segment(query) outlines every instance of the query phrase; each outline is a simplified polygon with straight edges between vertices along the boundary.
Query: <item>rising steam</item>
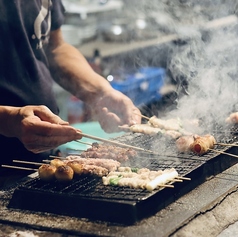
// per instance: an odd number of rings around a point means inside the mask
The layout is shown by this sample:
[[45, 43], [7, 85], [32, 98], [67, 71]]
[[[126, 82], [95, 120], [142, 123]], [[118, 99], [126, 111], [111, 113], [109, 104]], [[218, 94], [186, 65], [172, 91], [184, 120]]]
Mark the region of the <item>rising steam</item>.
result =
[[188, 84], [187, 92], [190, 94], [182, 96], [178, 99], [178, 104], [176, 109], [169, 113], [166, 117], [171, 117], [202, 118], [204, 128], [212, 127], [214, 122], [224, 124], [227, 116], [233, 111], [238, 111], [238, 88], [237, 84], [238, 80], [238, 22], [237, 13], [238, 5], [237, 1], [221, 1], [207, 0], [199, 1], [195, 0], [165, 1], [167, 0], [155, 1], [141, 1], [140, 7], [137, 10], [154, 16], [158, 25], [167, 32], [177, 34], [179, 38], [183, 41], [183, 44], [176, 44], [172, 46], [171, 53], [168, 60], [167, 67], [174, 79], [180, 84], [185, 80]]

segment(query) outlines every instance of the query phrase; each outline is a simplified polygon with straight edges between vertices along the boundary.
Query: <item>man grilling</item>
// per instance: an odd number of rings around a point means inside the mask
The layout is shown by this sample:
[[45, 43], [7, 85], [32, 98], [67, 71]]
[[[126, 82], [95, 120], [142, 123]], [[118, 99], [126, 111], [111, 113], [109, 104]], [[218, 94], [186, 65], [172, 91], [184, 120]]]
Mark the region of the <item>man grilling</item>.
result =
[[80, 130], [75, 129], [57, 115], [59, 111], [52, 90], [53, 80], [84, 102], [90, 107], [104, 130], [109, 133], [119, 131], [118, 125], [132, 125], [141, 121], [138, 110], [130, 99], [118, 91], [114, 90], [106, 80], [95, 72], [78, 50], [64, 41], [60, 28], [64, 21], [64, 14], [65, 10], [60, 0], [29, 0], [10, 1], [0, 0], [0, 115], [0, 124], [1, 164], [10, 164], [13, 159], [34, 160], [41, 160], [49, 155], [53, 149], [62, 144], [81, 138]]

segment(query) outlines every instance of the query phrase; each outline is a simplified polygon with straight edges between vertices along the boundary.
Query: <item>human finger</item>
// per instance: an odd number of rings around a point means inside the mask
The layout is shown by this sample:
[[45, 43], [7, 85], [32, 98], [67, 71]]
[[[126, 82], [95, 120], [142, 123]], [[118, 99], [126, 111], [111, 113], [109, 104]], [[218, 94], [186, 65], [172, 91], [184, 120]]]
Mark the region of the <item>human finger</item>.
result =
[[43, 105], [39, 105], [41, 106], [26, 106], [20, 109], [20, 113], [23, 117], [30, 116], [35, 116], [39, 117], [42, 121], [47, 121], [51, 123], [58, 124], [68, 124], [68, 122], [63, 120], [58, 116], [53, 113], [52, 112], [49, 108]]

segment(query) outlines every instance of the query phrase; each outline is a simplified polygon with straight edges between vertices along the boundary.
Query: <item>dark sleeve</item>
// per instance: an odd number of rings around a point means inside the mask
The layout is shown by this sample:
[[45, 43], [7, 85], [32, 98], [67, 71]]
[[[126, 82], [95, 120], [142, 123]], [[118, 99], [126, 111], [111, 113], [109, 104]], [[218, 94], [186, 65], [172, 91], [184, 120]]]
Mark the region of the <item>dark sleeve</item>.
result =
[[64, 22], [64, 19], [65, 9], [61, 1], [62, 0], [52, 0], [51, 18], [52, 19], [51, 26], [51, 31], [55, 30], [61, 27], [61, 26]]

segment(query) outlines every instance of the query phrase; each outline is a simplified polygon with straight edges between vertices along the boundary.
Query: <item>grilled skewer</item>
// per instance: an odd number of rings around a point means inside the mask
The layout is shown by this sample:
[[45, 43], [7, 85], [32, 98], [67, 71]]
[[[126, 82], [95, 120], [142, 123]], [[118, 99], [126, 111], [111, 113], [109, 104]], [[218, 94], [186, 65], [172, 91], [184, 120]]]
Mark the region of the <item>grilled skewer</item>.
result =
[[159, 128], [166, 130], [173, 130], [177, 131], [181, 130], [182, 126], [179, 120], [178, 119], [174, 119], [164, 120], [160, 119], [155, 116], [153, 116], [150, 118], [146, 116], [137, 114], [138, 115], [142, 117], [143, 118], [147, 119], [150, 124], [154, 127]]
[[50, 155], [49, 158], [59, 159], [64, 160], [66, 159], [66, 157], [56, 156]]
[[[2, 167], [20, 169], [27, 170], [38, 171], [39, 177], [41, 179], [46, 181], [50, 181], [56, 179], [59, 181], [69, 181], [73, 179], [73, 175], [90, 174], [96, 172], [95, 174], [102, 177], [103, 175], [107, 175], [108, 171], [117, 173], [116, 168], [117, 167], [107, 167], [107, 168], [99, 167], [99, 169], [95, 170], [93, 169], [97, 168], [97, 164], [95, 165], [91, 165], [90, 160], [96, 160], [94, 159], [87, 159], [81, 158], [81, 161], [74, 160], [70, 160], [58, 166], [55, 166], [55, 162], [53, 163], [48, 164], [44, 163], [34, 162], [19, 160], [13, 160], [13, 162], [25, 164], [29, 164], [41, 166], [37, 169], [15, 166], [2, 165]], [[191, 180], [190, 178], [186, 177], [176, 176], [175, 178], [170, 181], [173, 182], [183, 182], [183, 180]], [[170, 187], [170, 188], [174, 187], [173, 185], [169, 184], [161, 184], [157, 186], [164, 187]], [[120, 169], [119, 166], [119, 162], [117, 168]], [[88, 161], [90, 161], [85, 163], [86, 159]], [[57, 160], [56, 158], [52, 161]], [[102, 166], [106, 167], [105, 164]]]
[[[85, 134], [86, 133], [77, 132], [84, 137], [85, 137], [96, 140], [104, 142], [113, 144], [118, 146], [131, 148], [139, 151], [142, 151], [150, 153], [154, 153], [153, 151], [149, 150], [134, 146], [118, 142], [102, 138], [91, 135]], [[75, 141], [80, 143], [80, 141], [79, 140], [75, 140]]]
[[[200, 137], [197, 135], [192, 139], [191, 140], [191, 136], [184, 136], [179, 138], [176, 143], [177, 149], [181, 152], [187, 152], [192, 151], [196, 153], [197, 154], [202, 155], [209, 151], [212, 151], [218, 153], [223, 154], [237, 158], [238, 158], [238, 156], [236, 155], [214, 149], [214, 145], [233, 146], [238, 146], [238, 144], [232, 144], [218, 143], [215, 141], [213, 136], [209, 135], [207, 135]], [[199, 149], [197, 151], [193, 149], [196, 145]], [[200, 139], [198, 140], [196, 142], [196, 139]]]
[[3, 165], [5, 164], [1, 165], [1, 167], [8, 168], [18, 169], [22, 170], [37, 171], [38, 171], [38, 169], [23, 167], [17, 166], [7, 165]]
[[238, 158], [238, 155], [236, 155], [228, 153], [221, 151], [213, 149], [209, 149], [209, 150], [217, 153], [226, 155], [231, 156], [237, 158]]
[[129, 127], [125, 127], [121, 126], [118, 127], [125, 129], [129, 129], [131, 132], [140, 133], [151, 135], [154, 135], [161, 134], [167, 137], [174, 139], [176, 139], [182, 135], [183, 134], [178, 131], [174, 130], [166, 130], [156, 127], [154, 127], [148, 124], [136, 124]]
[[238, 144], [233, 144], [235, 143], [230, 144], [226, 143], [216, 143], [215, 145], [227, 146], [231, 146], [238, 147]]
[[[121, 167], [117, 169], [119, 171], [111, 172], [106, 176], [102, 177], [103, 185], [125, 186], [133, 188], [137, 188], [146, 189], [149, 191], [152, 191], [160, 187], [175, 187], [170, 183], [175, 182], [183, 182], [183, 178], [182, 180], [178, 175], [178, 173], [174, 168], [162, 170], [152, 171], [146, 168], [137, 169], [135, 170], [129, 167]], [[189, 178], [185, 178], [184, 180], [190, 180]]]
[[92, 144], [91, 143], [80, 141], [82, 140], [77, 140], [76, 142], [87, 145], [92, 146]]
[[17, 160], [13, 160], [13, 162], [17, 163], [30, 164], [39, 166], [45, 164], [43, 163], [37, 162], [27, 161]]

